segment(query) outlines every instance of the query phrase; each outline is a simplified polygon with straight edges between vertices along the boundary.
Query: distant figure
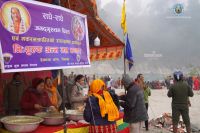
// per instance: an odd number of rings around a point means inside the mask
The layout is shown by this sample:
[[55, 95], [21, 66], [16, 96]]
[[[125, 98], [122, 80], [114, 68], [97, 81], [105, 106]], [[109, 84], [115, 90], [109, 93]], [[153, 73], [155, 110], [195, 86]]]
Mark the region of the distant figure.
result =
[[189, 77], [187, 80], [188, 84], [190, 87], [191, 88], [193, 88], [193, 81], [192, 77]]
[[177, 128], [179, 120], [180, 115], [182, 116], [183, 120], [183, 121], [186, 126], [187, 133], [191, 133], [191, 129], [189, 113], [189, 95], [191, 98], [194, 94], [192, 90], [189, 86], [184, 80], [183, 82], [183, 73], [179, 71], [174, 73], [174, 77], [175, 81], [174, 85], [170, 86], [170, 88], [167, 95], [169, 96], [167, 97], [172, 97], [172, 114], [173, 128], [173, 132], [176, 133], [177, 133]]
[[74, 72], [71, 72], [70, 76], [69, 74], [69, 79], [68, 79], [70, 82], [74, 82]]
[[197, 76], [194, 81], [194, 90], [199, 90], [199, 80]]
[[170, 82], [171, 76], [169, 76], [165, 79], [165, 83], [168, 90], [170, 86]]
[[20, 34], [26, 32], [27, 29], [23, 19], [22, 19], [20, 11], [17, 7], [12, 7], [11, 10], [11, 20], [12, 20], [8, 25], [8, 30], [13, 33]]
[[119, 89], [122, 89], [121, 78], [119, 77], [117, 81], [117, 85]]
[[94, 81], [96, 79], [96, 75], [94, 73], [93, 78]]
[[20, 101], [24, 91], [24, 85], [21, 78], [21, 74], [19, 73], [14, 73], [13, 76], [12, 81], [6, 85], [5, 89], [4, 90], [4, 107], [7, 115], [17, 115], [21, 114]]
[[122, 79], [122, 84], [123, 84], [125, 89], [127, 90], [127, 94], [125, 95], [120, 96], [120, 99], [124, 101], [125, 102], [121, 102], [121, 105], [124, 109], [124, 122], [129, 123], [130, 133], [140, 133], [141, 129], [141, 123], [149, 119], [148, 118], [147, 112], [145, 106], [143, 90], [135, 83], [132, 80], [128, 75], [124, 75]]

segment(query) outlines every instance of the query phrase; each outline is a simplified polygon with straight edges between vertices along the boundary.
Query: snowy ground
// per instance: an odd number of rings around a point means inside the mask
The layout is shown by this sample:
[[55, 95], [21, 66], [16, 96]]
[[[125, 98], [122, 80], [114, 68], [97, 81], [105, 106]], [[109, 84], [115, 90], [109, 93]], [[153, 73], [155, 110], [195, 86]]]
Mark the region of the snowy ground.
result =
[[[168, 112], [171, 113], [171, 99], [167, 97], [167, 89], [163, 89], [159, 90], [152, 90], [152, 95], [148, 98], [150, 98], [149, 101], [149, 112], [148, 110], [150, 120], [154, 118], [156, 118], [165, 112], [168, 113]], [[190, 114], [191, 124], [196, 127], [200, 129], [200, 92], [193, 92], [195, 93], [194, 97], [190, 98], [192, 106], [190, 108]], [[153, 128], [148, 132], [155, 133], [167, 133], [166, 131], [156, 130], [154, 130]], [[116, 89], [116, 93], [119, 93], [123, 91], [124, 90]]]

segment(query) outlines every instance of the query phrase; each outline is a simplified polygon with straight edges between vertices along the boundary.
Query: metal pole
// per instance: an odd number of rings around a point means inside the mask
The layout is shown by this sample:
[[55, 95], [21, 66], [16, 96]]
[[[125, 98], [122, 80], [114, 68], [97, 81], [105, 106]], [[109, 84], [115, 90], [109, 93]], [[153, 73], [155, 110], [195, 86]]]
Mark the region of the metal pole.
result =
[[123, 59], [124, 63], [124, 76], [126, 73], [126, 58], [125, 51], [126, 53], [125, 47], [126, 49], [126, 44], [124, 43], [125, 44], [124, 51], [124, 61]]
[[[123, 59], [124, 63], [124, 76], [126, 73], [126, 49], [125, 36], [123, 38], [124, 45], [125, 43], [124, 50], [124, 61]], [[125, 92], [125, 96], [127, 93], [127, 91], [124, 86]]]
[[[66, 120], [66, 116], [65, 105], [66, 101], [65, 103], [66, 99], [66, 93], [64, 83], [64, 77], [63, 70], [61, 69], [59, 70], [60, 74], [61, 84], [62, 93], [62, 97], [63, 105], [62, 104], [63, 111], [64, 123], [65, 121], [64, 126], [64, 133], [67, 133]], [[53, 5], [57, 5], [61, 6], [61, 4], [60, 0], [53, 0], [52, 3]]]
[[63, 111], [63, 115], [65, 123], [64, 124], [64, 133], [67, 133], [66, 120], [66, 112], [65, 108], [66, 100], [66, 92], [64, 84], [64, 79], [65, 81], [63, 71], [64, 70], [60, 69], [60, 76], [61, 80], [62, 94], [62, 98], [63, 104], [62, 105]]

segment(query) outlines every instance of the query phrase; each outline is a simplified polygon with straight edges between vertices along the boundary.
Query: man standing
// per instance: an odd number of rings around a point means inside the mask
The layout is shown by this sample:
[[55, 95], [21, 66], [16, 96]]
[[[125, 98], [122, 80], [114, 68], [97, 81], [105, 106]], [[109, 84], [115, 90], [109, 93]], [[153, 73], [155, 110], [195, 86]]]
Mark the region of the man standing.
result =
[[140, 133], [141, 128], [141, 124], [142, 122], [147, 120], [148, 119], [147, 112], [145, 106], [143, 91], [138, 85], [133, 82], [131, 78], [127, 75], [124, 75], [122, 79], [122, 83], [127, 91], [127, 94], [122, 96], [121, 95], [121, 100], [123, 100], [125, 101], [121, 103], [121, 105], [124, 109], [124, 122], [125, 122], [129, 123], [130, 133]]
[[[151, 97], [151, 92], [150, 88], [146, 85], [144, 81], [144, 77], [143, 74], [139, 74], [138, 73], [137, 78], [135, 81], [136, 85], [137, 83], [139, 87], [143, 90], [144, 96], [145, 108], [146, 106], [147, 114], [148, 114], [149, 100], [148, 99], [150, 95]], [[149, 129], [149, 125], [148, 120], [145, 121], [145, 126], [147, 132]]]
[[187, 133], [191, 133], [190, 119], [189, 114], [189, 106], [188, 104], [189, 100], [188, 96], [192, 97], [194, 94], [192, 90], [184, 80], [183, 82], [183, 73], [179, 71], [174, 73], [174, 77], [175, 83], [170, 87], [167, 95], [169, 96], [167, 97], [172, 97], [172, 114], [173, 128], [173, 132], [176, 133], [177, 133], [177, 128], [179, 120], [180, 115], [181, 115], [186, 126]]
[[4, 107], [7, 115], [19, 115], [21, 112], [20, 105], [20, 101], [23, 94], [24, 89], [24, 85], [22, 81], [21, 82], [21, 77], [20, 73], [14, 73], [13, 78], [11, 82], [7, 84], [4, 90]]

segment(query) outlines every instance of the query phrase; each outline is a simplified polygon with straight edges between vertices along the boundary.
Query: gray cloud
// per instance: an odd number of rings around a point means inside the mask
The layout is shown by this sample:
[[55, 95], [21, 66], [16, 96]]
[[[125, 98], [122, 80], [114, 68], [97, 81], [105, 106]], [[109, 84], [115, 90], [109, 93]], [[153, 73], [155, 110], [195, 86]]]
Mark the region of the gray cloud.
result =
[[[154, 71], [159, 73], [160, 69], [166, 71], [175, 69], [176, 67], [180, 68], [184, 66], [186, 67], [191, 64], [195, 66], [200, 66], [200, 44], [199, 46], [200, 38], [200, 14], [199, 16], [200, 9], [200, 5], [198, 0], [192, 0], [186, 1], [185, 6], [184, 15], [176, 17], [172, 10], [172, 6], [176, 4], [171, 1], [161, 0], [153, 0], [144, 7], [141, 2], [141, 0], [127, 0], [127, 20], [129, 36], [132, 44], [134, 48], [134, 54], [136, 63], [135, 70], [140, 71], [144, 69], [147, 73], [150, 69], [150, 71]], [[122, 31], [120, 27], [121, 7], [118, 3], [113, 0], [109, 3], [99, 10], [100, 17], [107, 23], [120, 38], [122, 38]], [[161, 58], [156, 60], [152, 60], [144, 58], [144, 53], [151, 53], [151, 51], [155, 51], [162, 54], [164, 56]], [[120, 60], [116, 63], [121, 64], [121, 60]], [[120, 69], [124, 67], [119, 66]], [[154, 68], [158, 68], [155, 71]]]

